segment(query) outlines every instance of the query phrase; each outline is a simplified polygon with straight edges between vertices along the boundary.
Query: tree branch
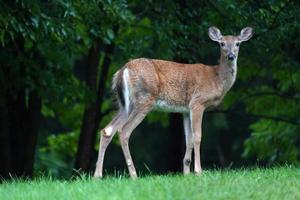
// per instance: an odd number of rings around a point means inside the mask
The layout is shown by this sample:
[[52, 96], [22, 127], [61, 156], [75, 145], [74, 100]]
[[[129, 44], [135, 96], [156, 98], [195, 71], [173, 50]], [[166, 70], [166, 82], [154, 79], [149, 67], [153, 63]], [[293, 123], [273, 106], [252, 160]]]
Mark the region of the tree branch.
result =
[[284, 99], [288, 99], [296, 101], [296, 100], [300, 100], [300, 97], [298, 97], [286, 94], [287, 93], [280, 93], [276, 92], [272, 91], [274, 92], [260, 92], [247, 94], [249, 95], [244, 97], [244, 98], [248, 98], [260, 96], [277, 96]]
[[284, 9], [289, 5], [290, 1], [287, 1], [285, 5], [282, 7], [280, 9], [275, 15], [272, 21], [272, 22], [266, 31], [262, 32], [258, 34], [257, 33], [255, 38], [257, 38], [264, 34], [265, 34], [277, 28], [278, 27], [280, 26], [275, 26], [277, 20]]

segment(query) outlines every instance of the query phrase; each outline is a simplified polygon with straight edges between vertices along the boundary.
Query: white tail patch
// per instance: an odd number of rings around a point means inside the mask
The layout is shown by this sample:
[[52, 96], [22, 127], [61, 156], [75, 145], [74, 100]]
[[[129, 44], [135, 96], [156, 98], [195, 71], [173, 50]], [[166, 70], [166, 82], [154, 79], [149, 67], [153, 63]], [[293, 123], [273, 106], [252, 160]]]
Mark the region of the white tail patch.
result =
[[123, 80], [124, 88], [123, 86], [124, 90], [123, 92], [124, 96], [125, 106], [126, 113], [129, 114], [130, 97], [129, 82], [129, 72], [127, 68], [126, 68], [123, 73]]

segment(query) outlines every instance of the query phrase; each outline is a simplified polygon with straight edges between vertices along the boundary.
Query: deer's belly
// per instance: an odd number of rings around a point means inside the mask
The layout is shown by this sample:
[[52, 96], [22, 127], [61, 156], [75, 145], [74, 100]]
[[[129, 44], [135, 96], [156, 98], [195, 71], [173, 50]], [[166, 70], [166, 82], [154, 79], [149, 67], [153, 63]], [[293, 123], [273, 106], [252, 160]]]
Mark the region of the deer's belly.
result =
[[164, 100], [158, 100], [155, 102], [154, 109], [155, 110], [163, 111], [167, 112], [184, 113], [188, 112], [190, 111], [188, 107], [186, 106], [173, 104]]

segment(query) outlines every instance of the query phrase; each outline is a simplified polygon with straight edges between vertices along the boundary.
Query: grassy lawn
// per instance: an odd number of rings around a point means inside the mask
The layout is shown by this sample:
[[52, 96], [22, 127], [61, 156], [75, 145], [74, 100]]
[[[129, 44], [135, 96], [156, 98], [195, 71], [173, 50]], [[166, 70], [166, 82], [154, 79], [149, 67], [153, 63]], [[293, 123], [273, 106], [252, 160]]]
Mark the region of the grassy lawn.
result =
[[132, 200], [151, 199], [213, 199], [222, 199], [226, 200], [231, 199], [280, 199], [284, 200], [295, 199], [300, 199], [300, 169], [293, 167], [279, 167], [281, 168], [265, 169], [239, 170], [215, 171], [204, 171], [203, 175], [199, 177], [192, 175], [187, 176], [179, 175], [153, 176], [142, 177], [135, 181], [127, 178], [117, 178], [109, 177], [102, 180], [95, 180], [91, 178], [83, 178], [72, 181], [51, 180], [51, 178], [47, 178], [30, 181], [15, 181], [3, 183], [0, 187], [0, 200], [17, 199], [52, 199], [56, 200], [61, 199], [128, 199]]

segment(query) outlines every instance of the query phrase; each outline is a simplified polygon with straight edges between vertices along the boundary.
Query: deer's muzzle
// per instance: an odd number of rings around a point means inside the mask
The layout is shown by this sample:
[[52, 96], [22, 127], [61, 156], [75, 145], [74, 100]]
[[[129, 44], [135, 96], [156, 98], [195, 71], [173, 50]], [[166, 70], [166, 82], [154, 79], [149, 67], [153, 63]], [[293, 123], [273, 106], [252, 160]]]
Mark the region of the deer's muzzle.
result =
[[232, 61], [236, 58], [235, 54], [231, 53], [230, 52], [227, 56], [227, 59], [231, 61]]

